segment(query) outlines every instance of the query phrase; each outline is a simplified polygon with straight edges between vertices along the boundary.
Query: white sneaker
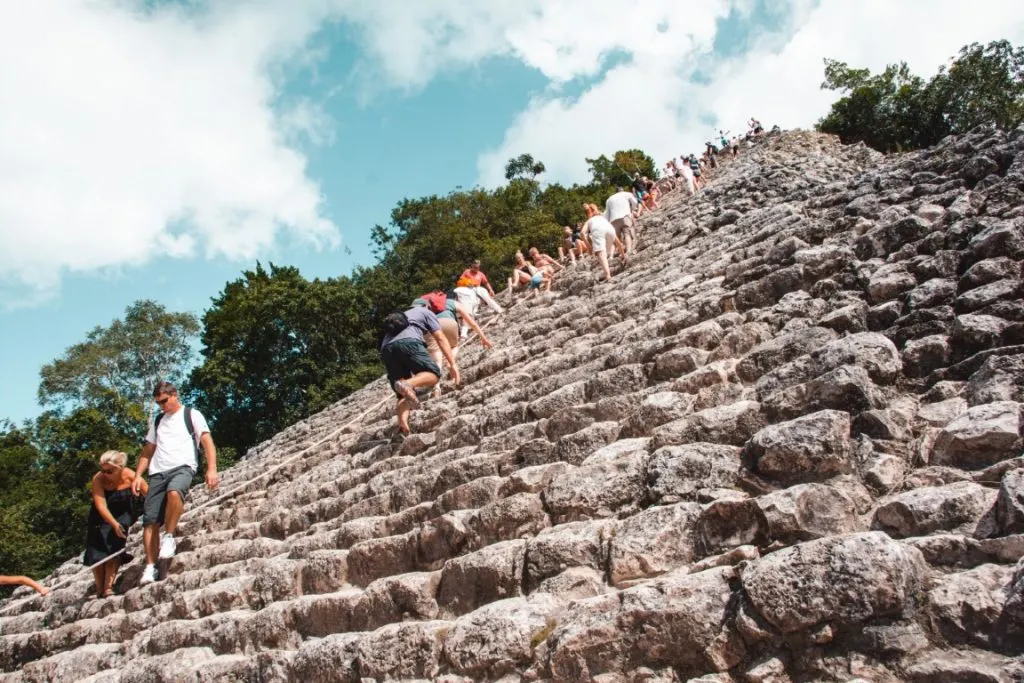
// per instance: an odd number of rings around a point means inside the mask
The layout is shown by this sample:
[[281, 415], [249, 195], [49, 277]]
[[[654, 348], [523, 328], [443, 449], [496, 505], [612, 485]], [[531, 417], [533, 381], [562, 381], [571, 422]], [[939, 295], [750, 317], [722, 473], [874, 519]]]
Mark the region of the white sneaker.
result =
[[144, 586], [152, 583], [157, 580], [157, 571], [155, 565], [146, 565], [143, 574], [139, 581], [139, 586]]
[[172, 534], [164, 533], [161, 536], [159, 555], [159, 559], [169, 559], [174, 557], [176, 550], [176, 541]]

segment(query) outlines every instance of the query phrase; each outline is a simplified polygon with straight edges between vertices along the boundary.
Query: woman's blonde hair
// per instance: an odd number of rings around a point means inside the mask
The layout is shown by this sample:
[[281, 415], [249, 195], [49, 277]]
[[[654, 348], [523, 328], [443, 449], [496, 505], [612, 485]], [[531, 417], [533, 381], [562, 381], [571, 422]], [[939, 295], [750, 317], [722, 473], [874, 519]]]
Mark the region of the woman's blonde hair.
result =
[[127, 457], [125, 453], [113, 450], [109, 450], [102, 454], [99, 459], [99, 463], [101, 466], [105, 464], [113, 464], [120, 467], [125, 467], [127, 463]]

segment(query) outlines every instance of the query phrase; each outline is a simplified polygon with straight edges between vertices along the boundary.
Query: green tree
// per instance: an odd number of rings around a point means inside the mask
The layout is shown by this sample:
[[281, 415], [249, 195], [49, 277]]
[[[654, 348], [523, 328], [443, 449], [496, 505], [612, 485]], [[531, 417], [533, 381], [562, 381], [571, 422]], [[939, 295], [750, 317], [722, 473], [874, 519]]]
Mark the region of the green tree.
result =
[[603, 155], [593, 159], [586, 159], [592, 178], [592, 184], [603, 187], [616, 186], [626, 187], [632, 183], [634, 175], [638, 174], [655, 180], [659, 176], [653, 159], [641, 150], [637, 149], [616, 151], [611, 159]]
[[1014, 46], [1006, 40], [998, 40], [984, 46], [976, 43], [963, 47], [949, 69], [943, 68], [930, 85], [939, 94], [944, 114], [948, 117], [952, 134], [966, 132], [981, 124], [992, 124], [1005, 130], [1012, 130], [1024, 123], [1024, 48]]
[[98, 467], [96, 456], [107, 449], [122, 450], [134, 457], [144, 436], [145, 422], [141, 407], [122, 398], [108, 396], [103, 407], [79, 406], [66, 415], [56, 411], [48, 411], [22, 428], [17, 428], [8, 422], [0, 426], [0, 573], [40, 576], [47, 574], [62, 561], [82, 551], [85, 537], [86, 518], [90, 504], [89, 484]]
[[877, 75], [835, 60], [825, 59], [825, 80], [820, 87], [845, 93], [832, 106], [829, 113], [817, 123], [817, 130], [838, 135], [844, 143], [862, 142], [880, 151], [893, 152], [932, 146], [948, 134], [965, 132], [984, 123], [1012, 130], [1024, 121], [1024, 48], [1015, 48], [1005, 40], [982, 45], [976, 43], [963, 48], [948, 68], [943, 66], [929, 82], [912, 74], [905, 62], [890, 66]]
[[[830, 113], [817, 124], [818, 130], [838, 135], [846, 143], [864, 142], [874, 148], [887, 152], [899, 151], [914, 148], [937, 134], [935, 130], [926, 130], [924, 124], [929, 120], [924, 80], [911, 74], [906, 63], [888, 66], [881, 74], [873, 75], [866, 69], [854, 69], [842, 62], [826, 59], [824, 89], [845, 91], [849, 93], [831, 106]], [[932, 123], [944, 124], [941, 120]]]
[[544, 173], [546, 169], [543, 163], [533, 158], [530, 154], [525, 153], [510, 159], [505, 166], [505, 178], [510, 181], [516, 178], [524, 178], [528, 175], [531, 180]]
[[226, 286], [203, 316], [202, 350], [203, 362], [191, 373], [190, 384], [198, 402], [208, 408], [212, 430], [218, 442], [242, 452], [280, 430], [350, 393], [378, 375], [378, 367], [372, 329], [366, 324], [368, 303], [349, 278], [308, 281], [295, 268], [270, 265], [269, 271], [259, 264]]
[[127, 307], [123, 319], [116, 319], [106, 327], [98, 326], [89, 332], [85, 341], [68, 347], [63, 356], [42, 367], [38, 397], [41, 404], [54, 406], [79, 405], [101, 405], [111, 395], [145, 406], [149, 406], [152, 384], [159, 379], [178, 381], [184, 378], [193, 358], [191, 342], [200, 329], [194, 314], [170, 312], [164, 306], [150, 300], [139, 300]]

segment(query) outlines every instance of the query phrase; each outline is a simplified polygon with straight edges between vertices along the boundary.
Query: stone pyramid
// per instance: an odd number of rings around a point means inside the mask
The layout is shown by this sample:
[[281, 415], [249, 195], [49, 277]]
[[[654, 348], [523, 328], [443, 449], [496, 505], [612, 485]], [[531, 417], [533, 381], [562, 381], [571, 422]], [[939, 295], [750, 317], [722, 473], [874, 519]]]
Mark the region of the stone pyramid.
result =
[[163, 581], [139, 588], [140, 559], [123, 569], [117, 596], [88, 600], [91, 577], [69, 562], [53, 578], [67, 583], [44, 598], [19, 594], [0, 608], [0, 681], [678, 681], [1010, 681], [1024, 678], [1024, 483], [1021, 430], [1024, 395], [1024, 133], [981, 129], [918, 153], [887, 157], [807, 131], [770, 134], [723, 164], [711, 187], [694, 199], [672, 194], [642, 226], [639, 251], [609, 284], [599, 281], [594, 263], [568, 268], [551, 295], [517, 300], [488, 328], [496, 349], [467, 346], [460, 357], [466, 384], [414, 412], [414, 436], [395, 446], [392, 398], [381, 380], [262, 444], [224, 476], [223, 488], [244, 487], [237, 495], [214, 499], [197, 489], [175, 558], [165, 565]]

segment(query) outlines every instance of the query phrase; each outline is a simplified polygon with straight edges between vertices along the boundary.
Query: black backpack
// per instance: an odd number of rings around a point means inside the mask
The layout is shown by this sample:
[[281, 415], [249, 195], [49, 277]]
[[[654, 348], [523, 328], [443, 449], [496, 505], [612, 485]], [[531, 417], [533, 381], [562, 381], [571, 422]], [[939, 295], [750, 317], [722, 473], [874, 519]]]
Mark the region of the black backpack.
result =
[[385, 336], [394, 336], [409, 326], [409, 322], [404, 312], [394, 312], [385, 317], [382, 325], [382, 329]]

